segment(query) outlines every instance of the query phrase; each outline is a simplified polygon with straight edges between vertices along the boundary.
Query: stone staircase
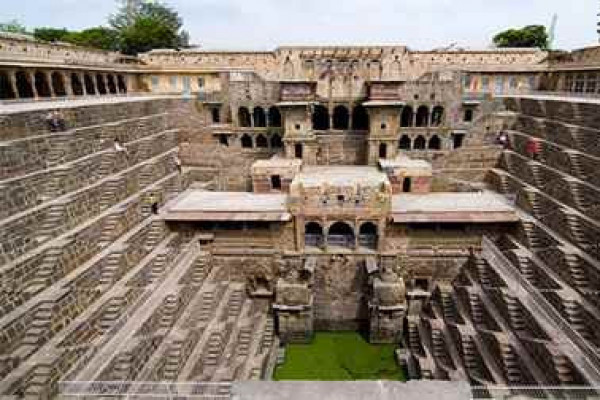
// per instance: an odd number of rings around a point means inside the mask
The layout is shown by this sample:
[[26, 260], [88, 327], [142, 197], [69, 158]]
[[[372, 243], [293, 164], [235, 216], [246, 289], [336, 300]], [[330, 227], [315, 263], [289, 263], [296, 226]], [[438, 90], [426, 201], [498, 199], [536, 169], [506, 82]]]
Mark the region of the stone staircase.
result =
[[122, 266], [123, 256], [123, 252], [112, 252], [103, 263], [101, 272], [98, 278], [99, 285], [108, 285], [113, 283], [120, 273]]
[[53, 303], [41, 303], [34, 313], [31, 321], [20, 344], [23, 346], [38, 346], [46, 340], [50, 335], [50, 331], [53, 314]]
[[45, 214], [45, 217], [38, 229], [38, 241], [45, 241], [49, 238], [53, 236], [55, 231], [57, 231], [63, 224], [66, 218], [66, 209], [65, 204], [61, 203], [57, 204], [53, 204], [49, 206]]

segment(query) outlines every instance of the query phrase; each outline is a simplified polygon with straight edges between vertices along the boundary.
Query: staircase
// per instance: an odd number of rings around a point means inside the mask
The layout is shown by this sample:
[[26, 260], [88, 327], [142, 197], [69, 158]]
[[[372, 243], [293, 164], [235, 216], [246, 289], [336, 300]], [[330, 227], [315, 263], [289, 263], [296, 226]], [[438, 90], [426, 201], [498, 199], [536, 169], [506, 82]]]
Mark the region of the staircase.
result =
[[49, 206], [45, 214], [45, 217], [38, 229], [39, 233], [38, 240], [40, 241], [44, 241], [48, 239], [54, 235], [57, 229], [63, 225], [66, 218], [66, 206], [63, 204], [54, 204]]
[[154, 248], [163, 238], [165, 233], [164, 230], [164, 223], [159, 221], [154, 221], [156, 222], [152, 222], [151, 226], [147, 235], [146, 236], [145, 244], [148, 249]]
[[535, 232], [536, 228], [534, 223], [530, 221], [522, 221], [521, 223], [527, 239], [529, 245], [529, 249], [533, 251], [541, 248], [540, 242]]
[[71, 171], [69, 167], [61, 167], [63, 168], [58, 168], [52, 173], [52, 177], [45, 183], [43, 194], [47, 200], [55, 199], [65, 193], [64, 187], [64, 183]]
[[46, 302], [39, 305], [35, 312], [22, 340], [21, 345], [27, 345], [39, 347], [50, 335], [51, 322], [53, 313], [52, 312], [54, 303], [50, 302]]
[[178, 312], [180, 304], [178, 296], [173, 295], [168, 295], [165, 299], [160, 311], [159, 327], [168, 329], [172, 327], [175, 322]]
[[571, 165], [574, 176], [585, 182], [589, 181], [589, 177], [585, 171], [582, 165], [581, 156], [579, 152], [575, 151], [566, 151], [567, 154], [571, 162]]
[[581, 307], [577, 301], [571, 300], [563, 300], [564, 311], [567, 319], [573, 329], [579, 333], [585, 340], [590, 341], [593, 337], [585, 321], [582, 311]]
[[227, 308], [227, 314], [229, 318], [234, 318], [239, 316], [243, 304], [245, 299], [244, 290], [238, 289], [233, 291], [228, 301]]
[[274, 338], [274, 320], [272, 316], [268, 316], [262, 335], [259, 353], [263, 354], [267, 354], [273, 346]]
[[519, 364], [519, 360], [518, 357], [512, 348], [508, 343], [500, 343], [500, 351], [506, 374], [506, 377], [509, 383], [513, 385], [520, 384], [522, 381], [522, 376]]
[[516, 331], [522, 331], [526, 329], [526, 323], [523, 314], [521, 306], [517, 298], [507, 293], [504, 294], [504, 299], [506, 303], [511, 327]]
[[27, 289], [28, 293], [36, 293], [50, 285], [55, 280], [56, 268], [62, 256], [62, 247], [52, 247], [45, 253], [43, 261], [36, 271], [33, 279], [29, 283]]
[[177, 378], [178, 374], [181, 367], [181, 361], [183, 357], [183, 343], [180, 341], [174, 341], [169, 347], [165, 354], [165, 361], [162, 372], [162, 379], [160, 380], [175, 381]]
[[475, 325], [479, 325], [485, 322], [483, 316], [484, 316], [480, 299], [478, 295], [474, 293], [469, 293], [469, 302], [471, 313], [472, 318]]
[[577, 289], [582, 291], [590, 289], [590, 282], [587, 274], [585, 270], [580, 264], [578, 257], [566, 253], [565, 257], [565, 261], [569, 268], [569, 272], [574, 284]]
[[112, 284], [114, 280], [118, 277], [121, 267], [121, 263], [123, 255], [121, 252], [112, 252], [107, 258], [104, 262], [102, 268], [99, 278], [99, 285], [105, 285]]
[[101, 247], [104, 247], [113, 241], [117, 234], [117, 228], [120, 220], [122, 216], [118, 214], [110, 214], [105, 220], [100, 237], [98, 241]]
[[585, 250], [589, 249], [591, 247], [591, 243], [589, 242], [579, 221], [579, 217], [571, 213], [565, 213], [565, 217], [569, 226], [571, 235], [575, 242], [574, 244], [579, 247]]
[[47, 168], [49, 168], [65, 162], [65, 157], [69, 152], [69, 144], [73, 141], [73, 137], [69, 135], [64, 134], [60, 134], [51, 138], [51, 144], [50, 149], [45, 157]]

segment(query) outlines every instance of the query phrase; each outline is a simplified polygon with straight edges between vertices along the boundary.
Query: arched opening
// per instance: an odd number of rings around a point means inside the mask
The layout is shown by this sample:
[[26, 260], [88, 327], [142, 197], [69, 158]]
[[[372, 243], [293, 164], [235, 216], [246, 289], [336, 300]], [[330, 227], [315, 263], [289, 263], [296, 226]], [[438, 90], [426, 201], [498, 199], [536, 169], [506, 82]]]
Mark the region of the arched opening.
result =
[[51, 95], [50, 87], [47, 78], [46, 74], [42, 72], [36, 72], [34, 76], [35, 87], [39, 97], [50, 97]]
[[212, 122], [216, 124], [220, 123], [220, 109], [216, 107], [211, 109], [211, 116]]
[[332, 225], [329, 228], [327, 236], [327, 242], [328, 246], [338, 246], [351, 248], [355, 248], [355, 238], [353, 228], [349, 224], [342, 222], [337, 222]]
[[63, 76], [60, 72], [55, 72], [51, 74], [51, 80], [53, 89], [56, 96], [66, 96], [66, 92], [64, 82]]
[[283, 75], [285, 79], [293, 79], [294, 77], [294, 67], [289, 57], [286, 57], [283, 68]]
[[108, 75], [107, 76], [107, 81], [108, 91], [112, 94], [116, 94], [117, 92], [116, 84], [115, 83], [114, 76], [110, 74]]
[[444, 113], [444, 108], [441, 106], [437, 106], [433, 108], [431, 120], [431, 125], [434, 126], [439, 126], [442, 124]]
[[125, 79], [122, 75], [118, 75], [117, 77], [117, 81], [119, 93], [127, 93], [127, 86], [125, 80]]
[[283, 147], [281, 136], [277, 134], [275, 134], [271, 137], [270, 141], [271, 143], [271, 147], [274, 148], [279, 149]]
[[463, 118], [464, 122], [472, 122], [474, 117], [474, 114], [473, 109], [469, 108], [464, 111], [464, 115]]
[[18, 71], [15, 76], [16, 78], [16, 82], [19, 98], [30, 98], [34, 97], [33, 89], [27, 77], [27, 74], [23, 71]]
[[383, 159], [387, 158], [387, 144], [383, 143], [382, 142], [379, 146], [379, 158], [383, 158]]
[[0, 72], [0, 99], [11, 99], [15, 98], [16, 95], [13, 90], [10, 81], [9, 77], [6, 73], [2, 72]]
[[440, 150], [441, 148], [441, 141], [440, 139], [437, 135], [433, 135], [429, 140], [428, 144], [428, 148], [432, 150]]
[[256, 147], [259, 148], [268, 148], [268, 141], [266, 137], [264, 135], [260, 134], [256, 137]]
[[319, 223], [315, 222], [308, 222], [305, 226], [305, 246], [322, 247], [324, 244], [323, 228]]
[[421, 135], [420, 135], [415, 139], [414, 144], [414, 149], [417, 150], [424, 150], [426, 147], [426, 139]]
[[265, 113], [263, 108], [258, 106], [253, 109], [254, 126], [257, 127], [266, 127], [266, 118]]
[[359, 105], [354, 107], [352, 115], [352, 129], [357, 130], [365, 130], [365, 131], [369, 130], [369, 116], [365, 107]]
[[86, 92], [89, 95], [94, 95], [96, 94], [94, 82], [91, 76], [87, 74], [85, 74], [84, 77], [84, 81]]
[[359, 233], [359, 245], [366, 248], [375, 249], [377, 248], [378, 234], [377, 226], [371, 222], [365, 222], [360, 226]]
[[405, 177], [403, 180], [402, 190], [404, 193], [408, 193], [411, 192], [412, 182], [411, 178], [409, 177]]
[[271, 127], [281, 127], [282, 125], [282, 121], [281, 114], [278, 108], [273, 106], [269, 108], [268, 115], [268, 125]]
[[107, 93], [106, 87], [103, 75], [99, 74], [96, 75], [96, 80], [99, 94], [103, 95]]
[[300, 159], [304, 158], [303, 157], [303, 145], [299, 143], [296, 143], [294, 147], [294, 154], [295, 158]]
[[83, 95], [83, 88], [82, 83], [78, 74], [72, 72], [71, 77], [71, 86], [73, 94], [74, 95], [79, 96]]
[[244, 134], [241, 139], [241, 142], [242, 148], [252, 148], [253, 146], [253, 141], [251, 136], [247, 134]]
[[349, 114], [348, 110], [345, 106], [339, 105], [334, 108], [333, 117], [333, 128], [337, 130], [347, 130], [349, 127]]
[[238, 110], [238, 123], [240, 127], [251, 127], [251, 117], [248, 108], [244, 107], [240, 107]]
[[398, 144], [398, 148], [402, 150], [410, 150], [411, 148], [411, 140], [409, 136], [407, 135], [402, 135], [400, 139]]
[[314, 109], [312, 116], [312, 124], [314, 130], [328, 130], [330, 127], [329, 117], [329, 113], [326, 107], [320, 105], [316, 105]]
[[270, 179], [271, 183], [271, 188], [277, 190], [281, 190], [281, 179], [280, 175], [272, 175]]
[[417, 111], [416, 122], [416, 126], [419, 127], [426, 127], [428, 126], [429, 116], [429, 110], [427, 106], [420, 106]]
[[408, 106], [407, 106], [403, 108], [401, 116], [401, 127], [411, 127], [413, 124], [413, 119], [414, 115], [412, 107]]

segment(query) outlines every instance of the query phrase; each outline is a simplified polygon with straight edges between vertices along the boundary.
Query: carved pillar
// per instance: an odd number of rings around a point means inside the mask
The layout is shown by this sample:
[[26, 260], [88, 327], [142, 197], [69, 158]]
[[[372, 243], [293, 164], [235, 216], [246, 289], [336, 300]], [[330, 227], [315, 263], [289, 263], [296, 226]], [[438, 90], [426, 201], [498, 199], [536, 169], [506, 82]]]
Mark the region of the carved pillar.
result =
[[13, 91], [15, 95], [15, 99], [19, 99], [20, 97], [18, 88], [16, 80], [16, 70], [10, 70], [8, 73], [10, 83], [12, 90]]
[[33, 94], [34, 99], [38, 99], [40, 97], [39, 96], [35, 83], [35, 74], [33, 71], [29, 70], [25, 72], [27, 73], [26, 74], [27, 80], [31, 87]]
[[82, 88], [82, 92], [84, 96], [87, 96], [88, 94], [86, 85], [85, 80], [85, 74], [80, 72], [81, 73], [78, 73], [80, 83], [81, 83]]
[[98, 89], [98, 85], [97, 76], [91, 75], [91, 79], [93, 84], [95, 95], [99, 96], [100, 94], [100, 93]]
[[50, 93], [50, 97], [53, 98], [57, 97], [56, 96], [56, 92], [54, 86], [53, 87], [52, 75], [51, 71], [45, 71], [44, 74], [46, 77], [47, 82]]
[[71, 78], [69, 73], [61, 72], [61, 75], [63, 79], [64, 89], [65, 87], [66, 96], [70, 97], [74, 95], [73, 91]]

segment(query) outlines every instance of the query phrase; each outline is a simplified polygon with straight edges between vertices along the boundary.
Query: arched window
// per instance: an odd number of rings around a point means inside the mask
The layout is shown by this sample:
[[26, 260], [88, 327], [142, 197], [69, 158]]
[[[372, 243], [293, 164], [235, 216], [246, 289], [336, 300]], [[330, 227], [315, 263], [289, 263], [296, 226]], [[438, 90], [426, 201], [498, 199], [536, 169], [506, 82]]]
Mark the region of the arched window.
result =
[[254, 126], [257, 127], [266, 127], [266, 118], [264, 110], [262, 107], [256, 106], [253, 110]]
[[241, 142], [242, 148], [252, 148], [253, 146], [253, 141], [251, 136], [247, 134], [244, 134], [241, 139]]
[[440, 106], [437, 106], [433, 108], [431, 120], [431, 125], [434, 126], [439, 126], [442, 124], [444, 113], [444, 108]]
[[114, 77], [112, 74], [108, 74], [110, 75], [107, 75], [107, 81], [108, 91], [112, 94], [116, 94], [117, 92], [116, 84], [115, 83]]
[[359, 233], [359, 246], [368, 248], [375, 249], [377, 248], [378, 231], [377, 227], [374, 223], [370, 222], [365, 222], [360, 226]]
[[411, 140], [409, 136], [407, 135], [402, 135], [402, 136], [399, 141], [398, 146], [399, 149], [406, 150], [410, 150], [411, 148]]
[[315, 222], [308, 222], [305, 226], [305, 246], [321, 247], [324, 243], [323, 228], [319, 223]]
[[312, 117], [312, 124], [314, 130], [326, 130], [330, 129], [329, 113], [326, 107], [320, 105], [316, 105], [313, 112]]
[[65, 96], [66, 92], [64, 83], [63, 76], [60, 72], [55, 72], [51, 74], [51, 80], [53, 89], [56, 96]]
[[420, 135], [415, 139], [414, 144], [414, 149], [417, 150], [424, 150], [426, 147], [426, 138], [421, 135]]
[[83, 88], [82, 83], [78, 74], [72, 72], [71, 77], [71, 86], [73, 94], [79, 96], [83, 95]]
[[248, 108], [244, 107], [240, 107], [238, 110], [238, 123], [240, 127], [251, 127], [251, 117]]
[[118, 75], [117, 77], [117, 81], [119, 93], [127, 93], [127, 86], [125, 80], [125, 79], [122, 75]]
[[348, 110], [345, 106], [339, 105], [334, 108], [333, 117], [333, 128], [339, 130], [347, 130], [349, 127], [349, 114]]
[[412, 107], [408, 106], [405, 106], [402, 111], [401, 118], [401, 127], [411, 127], [413, 124], [413, 115], [414, 115]]
[[369, 130], [369, 116], [365, 107], [359, 105], [354, 107], [352, 115], [352, 129], [357, 130], [362, 130], [366, 131]]
[[95, 87], [93, 79], [89, 74], [85, 74], [84, 77], [84, 81], [86, 92], [88, 95], [92, 95], [96, 94]]
[[6, 73], [2, 72], [0, 72], [0, 99], [11, 99], [15, 98], [16, 95], [13, 90], [10, 81], [9, 77]]
[[441, 148], [441, 143], [440, 139], [437, 135], [433, 135], [429, 140], [428, 147], [429, 149], [436, 150], [440, 150]]
[[27, 74], [23, 71], [18, 71], [15, 76], [16, 78], [16, 82], [17, 86], [18, 94], [20, 98], [30, 98], [34, 97], [33, 89], [28, 79]]
[[383, 158], [383, 159], [387, 158], [387, 144], [383, 143], [382, 142], [379, 146], [379, 158]]
[[407, 193], [411, 192], [412, 181], [410, 177], [405, 177], [403, 181], [402, 191], [405, 193]]
[[416, 126], [419, 127], [426, 127], [428, 126], [429, 118], [429, 109], [425, 106], [420, 106], [417, 111], [416, 122]]
[[216, 107], [214, 108], [212, 108], [211, 111], [212, 122], [216, 124], [220, 123], [220, 109]]
[[102, 95], [106, 94], [107, 92], [104, 78], [102, 74], [97, 74], [96, 76], [96, 80], [98, 89], [98, 93]]
[[337, 222], [332, 225], [329, 228], [327, 236], [327, 244], [330, 246], [339, 246], [343, 247], [354, 248], [355, 244], [355, 238], [353, 228], [349, 224], [342, 222]]
[[277, 107], [274, 106], [269, 108], [268, 115], [268, 125], [271, 127], [281, 127], [282, 125], [281, 113]]
[[286, 57], [283, 68], [283, 74], [285, 79], [293, 79], [294, 77], [294, 67], [289, 57]]
[[268, 148], [268, 141], [266, 137], [264, 135], [260, 134], [256, 137], [256, 147], [259, 148]]
[[39, 97], [50, 97], [51, 95], [49, 83], [48, 83], [46, 74], [42, 72], [36, 72], [34, 76], [35, 83], [35, 87]]
[[294, 154], [295, 158], [300, 159], [304, 158], [303, 157], [303, 145], [299, 143], [296, 143], [294, 147]]
[[275, 134], [270, 138], [271, 147], [274, 148], [278, 149], [283, 147], [281, 136], [277, 134]]

